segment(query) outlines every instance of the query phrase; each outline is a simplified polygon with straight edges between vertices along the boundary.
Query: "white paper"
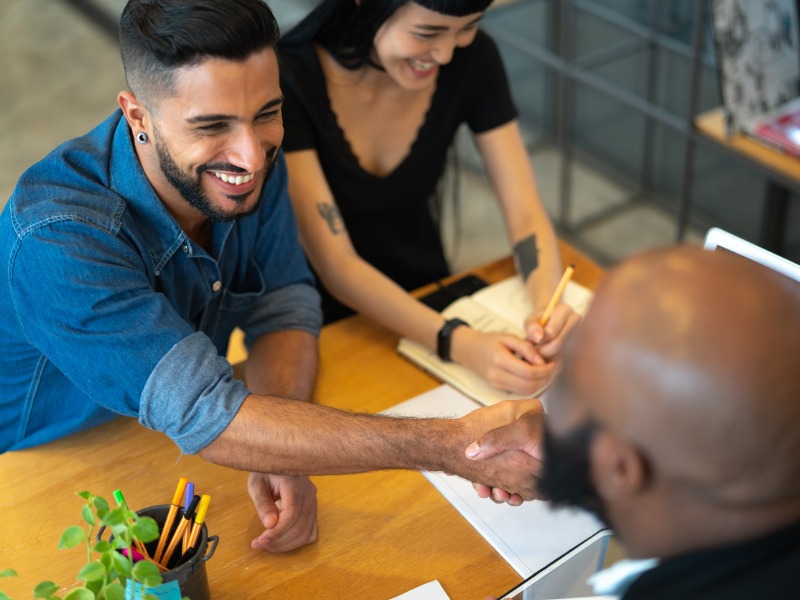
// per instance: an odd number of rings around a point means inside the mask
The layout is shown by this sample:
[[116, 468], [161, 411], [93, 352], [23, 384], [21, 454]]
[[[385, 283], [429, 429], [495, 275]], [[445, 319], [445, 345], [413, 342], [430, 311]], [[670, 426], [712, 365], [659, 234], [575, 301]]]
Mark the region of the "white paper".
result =
[[393, 600], [449, 600], [448, 596], [438, 581], [437, 580], [425, 584], [392, 599]]
[[[589, 538], [604, 527], [595, 517], [586, 512], [568, 509], [560, 510], [551, 509], [548, 503], [541, 501], [529, 501], [518, 507], [495, 503], [490, 500], [478, 497], [470, 482], [455, 476], [426, 472], [422, 473], [442, 494], [504, 558], [522, 577], [528, 577]], [[444, 385], [386, 410], [385, 414], [421, 417], [459, 417], [481, 406], [448, 385]]]

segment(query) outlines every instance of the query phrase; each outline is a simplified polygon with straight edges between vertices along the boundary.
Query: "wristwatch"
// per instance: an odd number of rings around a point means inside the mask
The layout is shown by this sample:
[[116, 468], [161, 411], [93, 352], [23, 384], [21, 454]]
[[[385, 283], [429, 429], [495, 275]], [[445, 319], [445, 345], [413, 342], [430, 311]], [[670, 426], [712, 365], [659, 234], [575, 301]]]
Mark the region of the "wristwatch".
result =
[[436, 349], [438, 357], [445, 362], [451, 362], [450, 352], [451, 354], [451, 339], [453, 330], [460, 326], [470, 326], [464, 321], [457, 318], [446, 320], [437, 335], [437, 345]]

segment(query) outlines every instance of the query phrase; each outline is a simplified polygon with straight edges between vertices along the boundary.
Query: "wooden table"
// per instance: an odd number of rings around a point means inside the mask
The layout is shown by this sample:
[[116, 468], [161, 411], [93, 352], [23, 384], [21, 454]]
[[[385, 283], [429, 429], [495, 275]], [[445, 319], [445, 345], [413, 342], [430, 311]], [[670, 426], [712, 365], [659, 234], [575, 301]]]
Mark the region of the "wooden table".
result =
[[[388, 599], [437, 578], [452, 600], [481, 598], [503, 592], [521, 578], [418, 472], [388, 471], [358, 475], [313, 477], [318, 488], [320, 537], [316, 544], [282, 555], [252, 551], [249, 541], [262, 531], [246, 491], [246, 474], [208, 463], [195, 456], [183, 456], [165, 435], [145, 429], [132, 419], [117, 419], [107, 424], [37, 448], [0, 455], [0, 569], [15, 568], [21, 577], [0, 580], [0, 588], [15, 600], [29, 599], [34, 585], [45, 578], [69, 586], [86, 557], [84, 551], [55, 549], [62, 529], [80, 523], [81, 500], [74, 493], [84, 489], [111, 499], [113, 490], [121, 488], [132, 508], [170, 502], [178, 477], [185, 476], [196, 483], [198, 492], [213, 496], [207, 522], [210, 533], [221, 537], [216, 554], [206, 563], [213, 599], [304, 598]], [[438, 382], [396, 354], [397, 335], [361, 317], [353, 317], [324, 328], [320, 339], [321, 365], [316, 396], [319, 403], [359, 411], [378, 412], [435, 387]], [[567, 246], [562, 244], [563, 263], [576, 263], [575, 281], [594, 288], [603, 270]], [[503, 278], [513, 271], [508, 258], [475, 271], [491, 282]]]
[[750, 136], [740, 132], [729, 135], [726, 129], [723, 109], [719, 107], [698, 115], [694, 122], [697, 131], [724, 148], [755, 165], [767, 176], [768, 181], [762, 218], [761, 230], [758, 244], [777, 253], [782, 253], [788, 210], [789, 195], [788, 188], [800, 189], [800, 159], [758, 141]]

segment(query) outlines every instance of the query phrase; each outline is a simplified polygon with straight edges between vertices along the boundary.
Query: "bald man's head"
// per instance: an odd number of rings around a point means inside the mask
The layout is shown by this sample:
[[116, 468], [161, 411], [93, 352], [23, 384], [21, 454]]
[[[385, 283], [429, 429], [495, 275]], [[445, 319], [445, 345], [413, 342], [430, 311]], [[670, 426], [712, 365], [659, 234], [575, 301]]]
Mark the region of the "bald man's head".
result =
[[[588, 315], [568, 344], [563, 361], [564, 368], [551, 400], [549, 427], [556, 439], [592, 422], [603, 435], [596, 435], [590, 459], [593, 483], [605, 505], [613, 501], [615, 492], [631, 502], [614, 483], [624, 487], [633, 481], [604, 481], [598, 465], [615, 451], [626, 447], [636, 457], [639, 492], [653, 496], [649, 501], [682, 504], [681, 511], [703, 506], [725, 511], [755, 511], [789, 503], [799, 508], [800, 490], [800, 284], [737, 255], [680, 247], [640, 254], [610, 272], [598, 290]], [[616, 465], [609, 463], [607, 473], [614, 479]], [[607, 506], [612, 522], [616, 518], [613, 506]]]

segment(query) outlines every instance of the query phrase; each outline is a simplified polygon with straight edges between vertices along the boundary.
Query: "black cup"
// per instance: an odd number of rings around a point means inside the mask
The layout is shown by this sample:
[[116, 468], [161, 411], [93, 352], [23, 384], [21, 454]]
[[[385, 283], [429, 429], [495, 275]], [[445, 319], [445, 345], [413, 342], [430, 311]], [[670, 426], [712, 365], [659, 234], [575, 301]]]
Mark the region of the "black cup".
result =
[[[210, 592], [205, 564], [213, 555], [219, 540], [218, 536], [208, 536], [207, 528], [204, 522], [201, 529], [195, 552], [177, 564], [173, 561], [170, 569], [162, 574], [164, 585], [174, 581], [179, 585], [181, 596], [185, 596], [193, 600], [211, 600]], [[162, 530], [171, 505], [158, 505], [141, 509], [136, 511], [138, 515], [153, 518]], [[156, 549], [159, 540], [155, 540], [146, 544], [147, 553], [152, 556]], [[102, 526], [97, 535], [98, 541], [106, 527]], [[209, 542], [213, 543], [209, 551]]]

